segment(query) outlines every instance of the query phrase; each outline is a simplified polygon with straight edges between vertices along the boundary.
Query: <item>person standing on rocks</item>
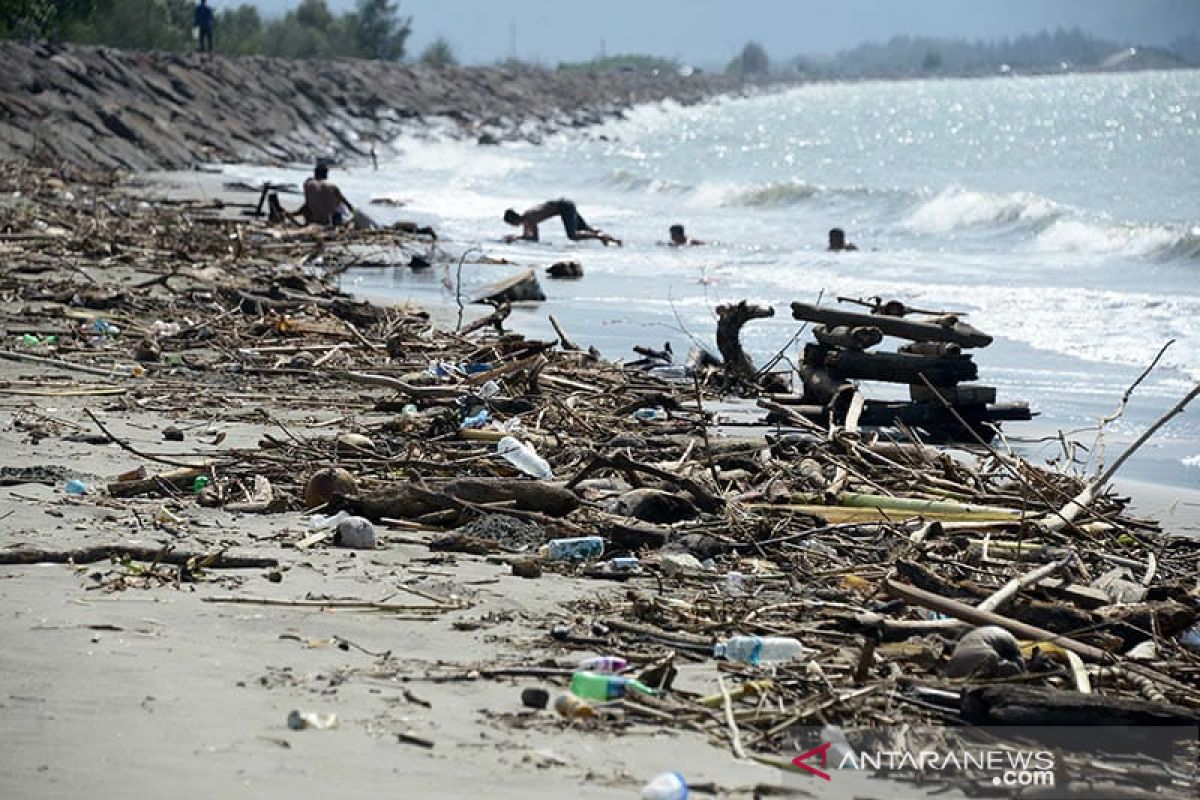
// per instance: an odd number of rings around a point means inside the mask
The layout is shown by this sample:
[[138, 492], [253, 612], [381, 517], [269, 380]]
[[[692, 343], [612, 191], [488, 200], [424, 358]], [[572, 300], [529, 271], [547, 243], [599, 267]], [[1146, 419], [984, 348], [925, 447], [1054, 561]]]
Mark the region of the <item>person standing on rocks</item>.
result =
[[606, 246], [611, 243], [622, 246], [621, 240], [589, 226], [579, 213], [575, 203], [565, 198], [546, 202], [519, 214], [511, 208], [505, 211], [503, 220], [510, 225], [523, 227], [522, 235], [507, 235], [503, 241], [510, 243], [517, 241], [539, 241], [538, 224], [557, 215], [561, 217], [567, 237], [574, 241], [589, 239], [598, 239]]
[[314, 170], [314, 175], [306, 180], [304, 184], [305, 204], [291, 215], [293, 219], [298, 216], [303, 218], [303, 224], [336, 225], [345, 224], [353, 219], [354, 208], [341, 192], [338, 186], [328, 180], [328, 165], [319, 161]]
[[213, 50], [213, 38], [214, 16], [212, 9], [207, 4], [207, 0], [199, 0], [194, 11], [194, 24], [198, 33], [198, 51], [202, 53], [206, 52], [211, 54]]

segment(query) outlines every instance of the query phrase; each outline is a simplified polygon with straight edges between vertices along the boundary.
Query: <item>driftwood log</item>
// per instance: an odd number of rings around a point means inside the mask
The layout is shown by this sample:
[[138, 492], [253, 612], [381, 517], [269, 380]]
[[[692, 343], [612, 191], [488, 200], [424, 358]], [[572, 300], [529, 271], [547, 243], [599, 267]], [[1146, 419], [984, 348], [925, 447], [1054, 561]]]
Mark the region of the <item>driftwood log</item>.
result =
[[167, 547], [120, 545], [100, 545], [62, 550], [49, 550], [33, 547], [18, 547], [0, 551], [0, 564], [76, 563], [81, 564], [112, 560], [129, 559], [145, 562], [185, 566], [194, 559], [196, 565], [211, 569], [234, 568], [262, 568], [278, 566], [277, 558], [229, 555], [222, 552], [202, 553], [174, 551]]
[[814, 337], [819, 343], [828, 347], [836, 347], [860, 351], [879, 344], [883, 338], [883, 332], [876, 326], [858, 326], [854, 327], [842, 326], [831, 327], [823, 325], [817, 325], [812, 330]]
[[1196, 726], [1200, 721], [1200, 716], [1190, 709], [1165, 703], [1093, 694], [1084, 694], [1049, 688], [1014, 685], [990, 685], [969, 690], [963, 695], [962, 710], [964, 719], [974, 724], [989, 725], [1086, 726]]
[[806, 345], [803, 362], [817, 366], [823, 366], [839, 377], [884, 381], [896, 383], [920, 384], [922, 374], [935, 386], [951, 386], [959, 382], [974, 380], [978, 375], [977, 366], [969, 356], [947, 357], [934, 357], [918, 356], [896, 353], [869, 353], [850, 350], [831, 351], [818, 345]]
[[[431, 483], [424, 486], [413, 483], [404, 483], [370, 495], [337, 497], [330, 505], [331, 510], [346, 510], [377, 522], [384, 518], [414, 519], [432, 513], [461, 509], [465, 505], [484, 505], [508, 503], [518, 511], [535, 512], [554, 517], [564, 517], [579, 507], [579, 498], [568, 489], [546, 482], [516, 479], [459, 479], [441, 483]], [[505, 508], [495, 508], [502, 514]]]
[[942, 325], [908, 320], [896, 317], [848, 312], [794, 301], [791, 306], [794, 319], [836, 326], [873, 326], [878, 328], [886, 335], [918, 341], [951, 342], [966, 347], [986, 347], [993, 341], [992, 337], [965, 323], [957, 322], [951, 325]]
[[724, 362], [727, 375], [733, 378], [742, 380], [752, 384], [756, 382], [757, 370], [751, 358], [745, 352], [740, 341], [740, 331], [747, 322], [758, 319], [774, 317], [774, 310], [742, 301], [733, 305], [722, 305], [717, 308], [718, 321], [716, 335], [716, 343]]

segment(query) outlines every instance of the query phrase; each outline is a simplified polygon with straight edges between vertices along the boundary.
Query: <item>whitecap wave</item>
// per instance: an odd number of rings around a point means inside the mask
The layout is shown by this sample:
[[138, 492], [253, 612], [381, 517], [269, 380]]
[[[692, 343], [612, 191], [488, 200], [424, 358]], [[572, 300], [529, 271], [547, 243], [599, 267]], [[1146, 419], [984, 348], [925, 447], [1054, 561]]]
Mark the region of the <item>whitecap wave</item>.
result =
[[1047, 198], [1028, 192], [1018, 192], [999, 194], [973, 191], [952, 186], [923, 203], [912, 212], [904, 223], [909, 230], [919, 233], [946, 233], [959, 229], [998, 224], [1025, 223], [1042, 223], [1063, 214], [1063, 208]]
[[677, 181], [648, 177], [626, 169], [616, 169], [607, 176], [607, 183], [618, 189], [632, 192], [639, 191], [654, 193], [680, 193], [688, 190], [692, 187]]
[[1200, 234], [1164, 226], [1123, 224], [1093, 224], [1076, 220], [1059, 219], [1038, 235], [1032, 246], [1033, 252], [1050, 253], [1077, 253], [1082, 254], [1193, 259], [1200, 258]]
[[1200, 454], [1199, 454], [1181, 459], [1181, 462], [1184, 466], [1200, 468]]
[[722, 205], [745, 207], [765, 207], [789, 205], [812, 198], [822, 191], [821, 187], [796, 179], [786, 181], [772, 182], [747, 188], [737, 189], [724, 198]]

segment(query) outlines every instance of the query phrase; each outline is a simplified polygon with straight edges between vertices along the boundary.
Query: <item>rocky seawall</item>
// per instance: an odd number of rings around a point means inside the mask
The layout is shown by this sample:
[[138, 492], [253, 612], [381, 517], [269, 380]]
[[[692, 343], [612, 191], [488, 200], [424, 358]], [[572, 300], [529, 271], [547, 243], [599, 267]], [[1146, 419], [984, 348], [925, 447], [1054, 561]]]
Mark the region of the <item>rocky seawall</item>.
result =
[[598, 123], [635, 104], [671, 98], [687, 105], [739, 88], [735, 82], [717, 75], [563, 72], [520, 66], [441, 69], [364, 60], [302, 61], [263, 57], [203, 59], [195, 54], [125, 51], [103, 48], [0, 42], [0, 158], [30, 157], [42, 163], [107, 168], [186, 168], [202, 162], [241, 161], [268, 163], [311, 160], [318, 153], [345, 160], [369, 155], [371, 140], [386, 142], [408, 127], [442, 123], [453, 133], [489, 141], [538, 138], [549, 131]]

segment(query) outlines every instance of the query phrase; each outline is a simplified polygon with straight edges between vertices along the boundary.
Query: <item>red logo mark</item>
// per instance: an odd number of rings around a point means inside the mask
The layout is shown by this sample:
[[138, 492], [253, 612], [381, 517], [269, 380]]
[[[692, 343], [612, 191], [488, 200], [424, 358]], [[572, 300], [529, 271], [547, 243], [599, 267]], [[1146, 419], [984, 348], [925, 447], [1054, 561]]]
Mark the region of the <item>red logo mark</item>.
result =
[[827, 757], [828, 751], [831, 746], [831, 742], [826, 742], [819, 746], [797, 756], [791, 761], [795, 766], [827, 781], [831, 781], [830, 775], [822, 770], [805, 763], [809, 758], [819, 756], [820, 760], [820, 766], [825, 768], [827, 761]]

